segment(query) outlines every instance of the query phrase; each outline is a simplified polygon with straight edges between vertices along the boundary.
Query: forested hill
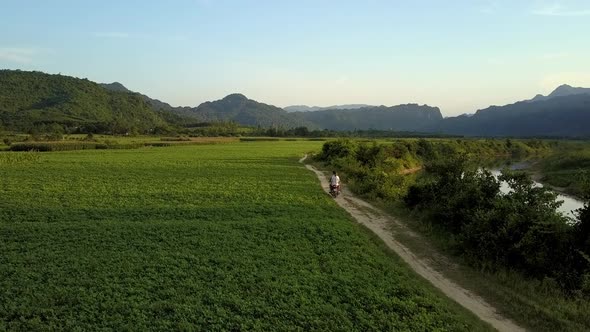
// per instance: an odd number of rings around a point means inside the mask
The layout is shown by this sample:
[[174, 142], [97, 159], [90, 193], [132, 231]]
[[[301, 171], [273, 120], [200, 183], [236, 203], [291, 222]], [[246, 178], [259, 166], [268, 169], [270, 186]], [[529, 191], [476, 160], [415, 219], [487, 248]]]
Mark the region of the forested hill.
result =
[[248, 98], [241, 94], [231, 94], [220, 100], [202, 103], [198, 107], [191, 109], [184, 108], [176, 111], [181, 115], [195, 118], [203, 122], [230, 121], [245, 125], [267, 127], [280, 127], [291, 128], [301, 126], [305, 126], [309, 128], [318, 128], [315, 124], [307, 121], [298, 114], [291, 114], [280, 108], [272, 105], [264, 104]]
[[149, 96], [136, 92], [132, 91], [128, 89], [122, 84], [118, 82], [115, 82], [106, 84], [104, 83], [98, 84], [108, 90], [121, 92], [132, 93], [137, 93], [151, 106], [153, 110], [158, 111], [172, 111], [177, 109], [181, 109], [181, 107], [174, 107], [169, 104], [164, 102], [157, 99], [150, 98]]
[[335, 109], [311, 112], [293, 113], [291, 114], [299, 114], [305, 119], [316, 124], [322, 128], [337, 130], [371, 129], [382, 130], [407, 131], [418, 131], [425, 127], [432, 126], [439, 123], [443, 118], [439, 108], [425, 105], [421, 106], [416, 104], [407, 104], [389, 107], [382, 106], [376, 107], [368, 107], [357, 109], [341, 110]]
[[[152, 106], [153, 110], [170, 112], [184, 119], [185, 122], [227, 122], [232, 121], [243, 125], [267, 127], [277, 127], [290, 128], [304, 126], [311, 128], [318, 128], [312, 123], [306, 122], [300, 115], [292, 115], [280, 108], [262, 103], [249, 99], [243, 95], [237, 94], [231, 94], [220, 100], [203, 103], [196, 107], [174, 107], [157, 99], [153, 99], [145, 95], [141, 94], [142, 98]], [[132, 92], [118, 82], [100, 85], [106, 89], [114, 91], [121, 91]]]
[[10, 130], [25, 131], [38, 131], [45, 132], [51, 129], [86, 132], [97, 132], [126, 133], [130, 132], [149, 133], [167, 128], [168, 124], [139, 95], [125, 92], [107, 90], [96, 83], [83, 79], [60, 75], [52, 75], [39, 72], [33, 72], [6, 70], [0, 70], [0, 126]]
[[531, 137], [547, 136], [556, 137], [590, 137], [590, 94], [575, 94], [534, 101], [525, 101], [500, 107], [494, 106], [478, 111], [473, 116], [462, 116], [451, 118], [447, 118], [438, 124], [427, 129], [428, 131], [459, 135], [476, 136], [498, 136]]

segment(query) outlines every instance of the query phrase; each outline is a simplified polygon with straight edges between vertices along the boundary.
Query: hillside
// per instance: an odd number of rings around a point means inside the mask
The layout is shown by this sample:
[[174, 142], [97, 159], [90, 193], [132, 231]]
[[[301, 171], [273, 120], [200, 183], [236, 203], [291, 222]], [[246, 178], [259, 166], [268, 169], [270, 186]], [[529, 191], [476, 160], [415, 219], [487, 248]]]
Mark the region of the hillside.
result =
[[525, 101], [503, 106], [494, 106], [478, 111], [473, 116], [462, 116], [445, 119], [437, 125], [427, 128], [428, 131], [459, 135], [478, 136], [507, 136], [522, 137], [541, 136], [564, 137], [590, 137], [590, 94], [576, 94], [572, 95], [558, 96], [536, 101]]
[[[280, 127], [291, 128], [301, 126], [305, 126], [311, 128], [315, 128], [314, 124], [306, 122], [299, 116], [289, 114], [281, 108], [251, 100], [241, 94], [231, 94], [220, 100], [203, 103], [196, 107], [174, 107], [169, 104], [142, 94], [138, 94], [152, 107], [153, 111], [162, 112], [166, 112], [163, 116], [170, 122], [177, 124], [185, 124], [197, 122], [226, 122], [231, 121], [242, 125], [268, 127]], [[106, 89], [113, 91], [121, 91], [132, 92], [118, 82], [100, 85]], [[176, 116], [176, 117], [171, 116], [168, 112]]]
[[190, 109], [185, 108], [174, 111], [179, 114], [197, 119], [204, 122], [232, 121], [243, 125], [267, 127], [284, 127], [289, 128], [301, 126], [306, 126], [312, 129], [316, 127], [313, 123], [305, 121], [299, 114], [290, 114], [278, 107], [262, 103], [249, 99], [243, 95], [237, 94], [231, 94], [220, 100], [202, 103], [198, 107]]
[[47, 131], [50, 126], [54, 130], [67, 130], [73, 132], [103, 132], [107, 133], [148, 132], [156, 131], [167, 127], [167, 123], [138, 95], [120, 91], [110, 91], [103, 88], [99, 85], [86, 79], [82, 79], [60, 75], [53, 75], [37, 72], [0, 70], [0, 119], [2, 126], [10, 130], [27, 131]]
[[150, 98], [149, 96], [136, 92], [132, 91], [128, 89], [122, 84], [118, 82], [115, 82], [107, 84], [104, 83], [98, 84], [107, 90], [114, 91], [130, 93], [138, 93], [143, 99], [145, 101], [151, 106], [154, 111], [172, 111], [179, 107], [174, 107], [169, 104], [164, 102], [157, 99]]
[[389, 107], [382, 106], [376, 107], [369, 107], [357, 109], [341, 110], [335, 109], [311, 112], [299, 113], [306, 120], [314, 123], [322, 128], [334, 130], [344, 130], [367, 129], [403, 131], [417, 131], [424, 127], [434, 125], [442, 120], [442, 114], [438, 108], [425, 105], [421, 106], [416, 104], [407, 104]]

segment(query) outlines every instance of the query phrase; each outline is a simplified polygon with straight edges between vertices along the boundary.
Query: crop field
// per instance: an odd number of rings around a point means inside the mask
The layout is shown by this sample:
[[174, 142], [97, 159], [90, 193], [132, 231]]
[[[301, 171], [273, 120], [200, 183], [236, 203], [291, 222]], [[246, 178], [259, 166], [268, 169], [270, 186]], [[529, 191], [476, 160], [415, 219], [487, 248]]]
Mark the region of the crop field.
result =
[[16, 152], [0, 152], [0, 331], [87, 330], [328, 330], [470, 331], [491, 329], [465, 310], [441, 295], [407, 268], [365, 229], [358, 225], [322, 191], [314, 174], [306, 170], [297, 160], [307, 151], [320, 151], [323, 142], [303, 141], [243, 142], [212, 145], [194, 145], [126, 150], [91, 150], [37, 153], [14, 157]]

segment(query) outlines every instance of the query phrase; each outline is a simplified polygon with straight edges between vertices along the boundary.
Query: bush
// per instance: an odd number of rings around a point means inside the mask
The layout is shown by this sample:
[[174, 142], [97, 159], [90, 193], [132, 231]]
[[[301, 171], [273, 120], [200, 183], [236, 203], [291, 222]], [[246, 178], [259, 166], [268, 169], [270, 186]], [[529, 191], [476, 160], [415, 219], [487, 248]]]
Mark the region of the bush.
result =
[[[456, 238], [455, 249], [460, 252], [474, 265], [490, 269], [505, 268], [518, 270], [532, 277], [541, 279], [548, 278], [555, 280], [563, 289], [572, 290], [583, 288], [583, 276], [589, 265], [581, 259], [579, 252], [587, 250], [589, 225], [581, 222], [574, 227], [567, 224], [567, 219], [556, 210], [562, 202], [556, 201], [556, 195], [544, 187], [535, 187], [532, 180], [524, 173], [504, 171], [498, 181], [487, 171], [471, 170], [464, 158], [455, 157], [431, 163], [427, 166], [429, 176], [417, 184], [410, 187], [404, 201], [408, 207], [428, 212], [431, 222], [440, 226]], [[507, 194], [500, 194], [500, 180], [507, 182], [512, 190]], [[586, 217], [587, 210], [582, 210], [580, 214], [580, 220]]]
[[340, 140], [330, 141], [323, 145], [321, 154], [319, 156], [320, 160], [329, 162], [335, 159], [339, 158], [343, 158], [350, 157], [355, 155], [358, 147], [356, 142], [348, 139], [338, 139]]

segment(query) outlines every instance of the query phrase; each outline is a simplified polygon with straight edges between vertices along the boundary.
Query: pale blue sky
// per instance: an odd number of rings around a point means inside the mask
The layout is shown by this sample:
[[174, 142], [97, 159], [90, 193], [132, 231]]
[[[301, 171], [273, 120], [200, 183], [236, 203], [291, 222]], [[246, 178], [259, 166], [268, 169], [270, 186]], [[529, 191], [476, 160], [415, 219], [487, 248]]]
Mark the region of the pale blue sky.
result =
[[129, 88], [176, 105], [194, 106], [204, 101], [219, 99], [230, 93], [241, 92], [253, 99], [279, 106], [302, 104], [325, 106], [334, 104], [357, 103], [392, 105], [409, 102], [439, 106], [445, 116], [469, 112], [495, 104], [504, 104], [531, 97], [538, 93], [546, 94], [561, 83], [590, 87], [590, 0], [465, 0], [363, 1], [327, 0], [304, 1], [258, 0], [180, 0], [160, 1], [0, 0], [0, 68], [31, 70], [65, 74], [101, 82], [119, 81]]

